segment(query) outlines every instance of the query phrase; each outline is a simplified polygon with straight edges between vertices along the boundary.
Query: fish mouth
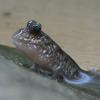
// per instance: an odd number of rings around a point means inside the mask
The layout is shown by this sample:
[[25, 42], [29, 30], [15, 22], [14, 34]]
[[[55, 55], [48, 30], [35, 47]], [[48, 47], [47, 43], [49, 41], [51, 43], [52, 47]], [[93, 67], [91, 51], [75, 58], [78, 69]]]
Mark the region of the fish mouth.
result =
[[11, 40], [13, 44], [17, 46], [18, 45], [22, 42], [20, 42], [22, 34], [25, 33], [25, 28], [22, 28], [20, 29], [12, 35]]

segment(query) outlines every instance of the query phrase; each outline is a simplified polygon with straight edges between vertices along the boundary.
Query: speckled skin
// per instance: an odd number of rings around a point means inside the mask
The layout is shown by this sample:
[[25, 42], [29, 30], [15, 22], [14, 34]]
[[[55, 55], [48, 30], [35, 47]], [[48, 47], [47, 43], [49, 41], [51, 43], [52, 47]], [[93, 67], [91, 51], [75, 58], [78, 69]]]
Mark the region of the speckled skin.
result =
[[51, 72], [53, 77], [57, 78], [58, 77], [62, 77], [62, 78], [66, 77], [68, 79], [72, 80], [76, 80], [81, 78], [80, 72], [82, 71], [73, 59], [60, 48], [58, 44], [53, 41], [50, 37], [41, 30], [42, 27], [41, 24], [33, 20], [32, 20], [28, 22], [26, 28], [23, 28], [16, 32], [12, 37], [13, 42], [19, 50], [20, 50], [35, 63], [39, 65], [44, 71], [44, 74], [46, 70]]

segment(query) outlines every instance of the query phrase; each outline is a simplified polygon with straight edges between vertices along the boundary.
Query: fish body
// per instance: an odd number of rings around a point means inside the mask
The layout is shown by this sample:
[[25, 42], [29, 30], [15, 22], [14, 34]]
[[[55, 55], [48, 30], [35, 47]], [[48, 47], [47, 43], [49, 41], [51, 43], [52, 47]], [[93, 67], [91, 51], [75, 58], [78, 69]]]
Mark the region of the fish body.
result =
[[63, 50], [62, 50], [60, 46], [45, 33], [42, 30], [42, 25], [36, 21], [32, 20], [28, 21], [28, 22], [26, 27], [18, 30], [17, 32], [13, 34], [12, 39], [13, 42], [19, 50], [25, 54], [33, 63], [38, 64], [40, 67], [40, 69], [43, 69], [45, 73], [45, 71], [49, 71], [52, 75], [52, 77], [57, 78], [61, 77], [63, 80], [69, 83], [74, 84], [82, 84], [87, 83], [92, 79], [86, 72], [82, 70], [76, 62]]

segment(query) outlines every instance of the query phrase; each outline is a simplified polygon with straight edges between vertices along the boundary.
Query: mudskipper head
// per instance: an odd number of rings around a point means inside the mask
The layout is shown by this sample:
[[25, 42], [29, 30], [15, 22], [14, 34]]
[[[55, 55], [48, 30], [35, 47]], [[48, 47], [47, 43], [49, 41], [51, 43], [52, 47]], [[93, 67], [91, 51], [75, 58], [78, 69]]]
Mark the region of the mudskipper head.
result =
[[12, 39], [13, 43], [19, 48], [19, 46], [24, 47], [24, 48], [29, 46], [30, 45], [28, 44], [33, 42], [34, 43], [37, 38], [36, 35], [37, 37], [40, 33], [41, 35], [41, 24], [33, 20], [29, 20], [31, 21], [28, 21], [26, 27], [24, 28], [19, 29], [14, 35], [13, 33]]
[[44, 65], [44, 67], [47, 63], [49, 67], [49, 64], [51, 64], [51, 60], [52, 58], [55, 59], [52, 57], [55, 53], [54, 54], [55, 50], [55, 48], [56, 46], [51, 44], [54, 43], [50, 41], [52, 41], [48, 35], [47, 35], [43, 32], [41, 30], [42, 27], [41, 24], [33, 20], [30, 21], [29, 20], [25, 28], [20, 29], [12, 36], [12, 40], [15, 46], [33, 61], [33, 62]]
[[42, 43], [40, 39], [42, 37], [42, 33], [41, 28], [42, 27], [41, 24], [36, 21], [32, 20], [30, 20], [29, 22], [28, 20], [26, 27], [24, 28], [19, 29], [16, 33], [14, 33], [12, 37], [12, 41], [17, 48], [32, 59], [36, 60], [36, 57], [38, 60], [38, 56], [41, 48], [39, 50], [39, 45]]

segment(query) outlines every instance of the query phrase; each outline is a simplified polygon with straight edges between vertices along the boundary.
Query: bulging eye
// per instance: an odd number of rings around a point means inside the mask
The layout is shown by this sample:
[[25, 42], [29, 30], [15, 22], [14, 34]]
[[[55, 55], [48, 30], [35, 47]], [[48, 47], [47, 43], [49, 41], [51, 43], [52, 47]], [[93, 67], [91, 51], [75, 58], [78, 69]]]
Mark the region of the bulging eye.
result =
[[31, 20], [27, 22], [27, 29], [28, 29], [31, 34], [32, 32], [32, 34], [41, 32], [42, 25], [36, 21], [35, 20]]

